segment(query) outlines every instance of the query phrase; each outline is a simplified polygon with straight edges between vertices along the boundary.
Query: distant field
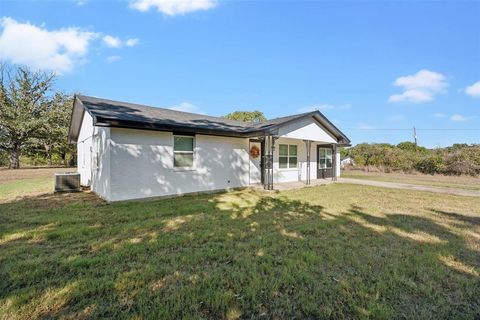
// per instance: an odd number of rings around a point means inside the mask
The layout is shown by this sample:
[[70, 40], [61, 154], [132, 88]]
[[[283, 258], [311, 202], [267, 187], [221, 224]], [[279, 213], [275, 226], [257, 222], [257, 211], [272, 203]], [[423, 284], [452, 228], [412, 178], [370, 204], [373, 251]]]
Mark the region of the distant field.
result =
[[0, 169], [0, 200], [12, 199], [28, 195], [52, 192], [54, 187], [54, 173], [59, 172], [71, 172], [77, 170], [74, 168], [41, 168], [37, 169], [20, 169], [16, 170]]
[[371, 172], [351, 170], [346, 171], [342, 171], [341, 176], [346, 178], [350, 178], [370, 180], [390, 182], [406, 183], [448, 188], [456, 188], [470, 190], [480, 190], [480, 177], [458, 176], [428, 175], [422, 174], [387, 173], [377, 172]]

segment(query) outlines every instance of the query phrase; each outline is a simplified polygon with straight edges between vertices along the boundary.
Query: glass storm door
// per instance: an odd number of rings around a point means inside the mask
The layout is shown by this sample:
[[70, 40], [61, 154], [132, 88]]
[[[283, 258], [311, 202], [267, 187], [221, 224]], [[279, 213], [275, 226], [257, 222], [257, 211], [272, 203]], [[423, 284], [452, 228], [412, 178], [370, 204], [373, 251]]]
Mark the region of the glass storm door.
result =
[[320, 179], [330, 178], [333, 177], [333, 148], [330, 146], [326, 146], [319, 145], [317, 148], [317, 178]]

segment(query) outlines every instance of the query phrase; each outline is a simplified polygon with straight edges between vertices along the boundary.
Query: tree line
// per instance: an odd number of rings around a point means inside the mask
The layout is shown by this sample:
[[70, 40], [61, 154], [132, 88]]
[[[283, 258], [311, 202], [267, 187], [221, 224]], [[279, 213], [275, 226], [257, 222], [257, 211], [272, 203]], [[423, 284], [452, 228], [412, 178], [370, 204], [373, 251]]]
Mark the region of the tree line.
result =
[[68, 144], [67, 138], [73, 101], [72, 95], [54, 91], [54, 85], [55, 75], [39, 71], [35, 72], [25, 67], [18, 67], [14, 68], [6, 65], [0, 65], [0, 166], [7, 166], [12, 169], [18, 169], [21, 164], [34, 165], [73, 165], [76, 157], [76, 150], [74, 145]]
[[419, 146], [407, 141], [395, 145], [383, 143], [363, 143], [347, 149], [342, 149], [342, 156], [345, 157], [349, 156], [353, 159], [356, 166], [373, 167], [386, 171], [394, 171], [411, 172], [416, 171], [427, 174], [462, 175], [469, 175], [476, 176], [480, 175], [480, 144], [455, 144], [449, 147], [429, 149]]

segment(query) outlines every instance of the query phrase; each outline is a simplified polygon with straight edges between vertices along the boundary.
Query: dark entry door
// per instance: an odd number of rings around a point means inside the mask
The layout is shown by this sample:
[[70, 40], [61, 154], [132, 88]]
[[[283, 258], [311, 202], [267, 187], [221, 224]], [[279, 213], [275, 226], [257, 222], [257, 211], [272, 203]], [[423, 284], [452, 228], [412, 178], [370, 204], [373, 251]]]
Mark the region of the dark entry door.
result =
[[333, 178], [333, 147], [330, 145], [317, 145], [317, 179]]

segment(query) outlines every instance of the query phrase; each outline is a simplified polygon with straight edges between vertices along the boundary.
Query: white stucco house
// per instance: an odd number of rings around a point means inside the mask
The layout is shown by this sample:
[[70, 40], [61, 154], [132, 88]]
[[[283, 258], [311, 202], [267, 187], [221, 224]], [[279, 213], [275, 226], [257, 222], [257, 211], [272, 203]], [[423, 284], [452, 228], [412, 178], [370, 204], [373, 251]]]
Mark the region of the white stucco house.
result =
[[350, 145], [350, 140], [321, 113], [316, 111], [278, 118], [259, 123], [247, 123], [222, 118], [146, 106], [85, 96], [77, 95], [74, 100], [74, 105], [69, 132], [69, 141], [78, 145], [78, 171], [81, 175], [81, 184], [88, 187], [107, 201], [114, 201], [227, 189], [262, 184], [265, 189], [273, 189], [276, 183], [299, 181], [309, 184], [312, 179], [336, 179], [340, 173], [340, 158], [338, 147]]

